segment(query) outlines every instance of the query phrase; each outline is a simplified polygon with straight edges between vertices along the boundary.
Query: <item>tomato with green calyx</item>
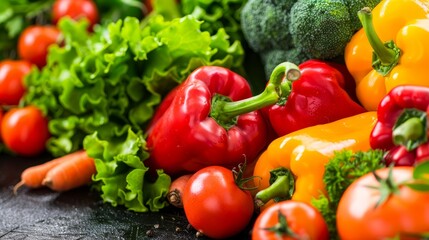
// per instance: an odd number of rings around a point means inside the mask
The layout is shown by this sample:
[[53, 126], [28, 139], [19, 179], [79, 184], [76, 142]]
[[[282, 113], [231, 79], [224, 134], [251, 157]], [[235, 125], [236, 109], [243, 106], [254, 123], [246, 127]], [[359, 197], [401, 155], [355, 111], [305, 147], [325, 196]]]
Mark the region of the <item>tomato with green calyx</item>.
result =
[[0, 62], [0, 105], [18, 105], [21, 99], [25, 92], [24, 79], [25, 75], [30, 72], [32, 66], [30, 62], [23, 60], [4, 60]]
[[27, 106], [13, 108], [7, 111], [4, 115], [1, 124], [1, 130], [0, 130], [2, 139], [6, 147], [13, 152], [22, 156], [35, 156], [41, 153], [45, 150], [45, 144], [50, 136], [48, 128], [48, 120], [39, 109], [34, 106]]
[[97, 6], [94, 1], [90, 0], [56, 0], [53, 5], [52, 10], [52, 18], [53, 24], [57, 24], [60, 19], [67, 16], [73, 19], [78, 20], [82, 18], [86, 18], [89, 23], [88, 29], [92, 29], [94, 25], [98, 23], [99, 19], [99, 12]]
[[337, 227], [340, 238], [345, 240], [350, 239], [421, 239], [428, 237], [429, 231], [429, 160], [415, 167], [407, 166], [385, 168], [377, 170], [373, 173], [366, 174], [355, 181], [347, 188], [340, 200], [337, 211]]
[[210, 166], [202, 169], [193, 174], [185, 186], [183, 193], [183, 205], [186, 217], [190, 224], [198, 231], [207, 237], [219, 239], [231, 237], [241, 232], [249, 224], [254, 212], [254, 205], [251, 193], [247, 190], [241, 188], [246, 180], [242, 178], [242, 170], [237, 171], [219, 166]]
[[255, 222], [252, 231], [252, 240], [287, 239], [306, 239], [325, 240], [329, 239], [328, 227], [320, 212], [310, 204], [303, 202], [291, 200], [285, 200], [271, 205], [260, 213]]
[[57, 43], [60, 38], [60, 31], [56, 27], [48, 25], [40, 26], [36, 25], [32, 25], [24, 29], [20, 35], [18, 39], [18, 54], [20, 58], [34, 64], [40, 68], [45, 67], [47, 59], [48, 49], [51, 45]]

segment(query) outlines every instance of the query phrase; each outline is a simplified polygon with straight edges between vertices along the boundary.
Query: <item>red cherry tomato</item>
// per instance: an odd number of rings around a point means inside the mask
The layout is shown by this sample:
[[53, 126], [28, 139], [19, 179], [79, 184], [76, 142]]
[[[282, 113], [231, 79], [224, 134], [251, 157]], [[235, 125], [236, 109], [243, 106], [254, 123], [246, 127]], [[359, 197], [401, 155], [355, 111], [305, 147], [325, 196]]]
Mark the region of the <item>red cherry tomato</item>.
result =
[[[287, 239], [304, 239], [325, 240], [329, 239], [329, 234], [327, 225], [320, 212], [319, 212], [312, 206], [308, 203], [290, 200], [285, 200], [271, 205], [260, 213], [254, 224], [252, 232], [252, 240]], [[278, 220], [284, 216], [285, 224]]]
[[1, 124], [1, 135], [4, 143], [8, 149], [17, 154], [23, 156], [35, 156], [41, 153], [45, 150], [45, 144], [50, 136], [48, 128], [48, 121], [40, 110], [32, 105], [20, 108], [12, 108], [4, 114]]
[[77, 20], [81, 18], [86, 18], [89, 22], [89, 30], [99, 21], [99, 16], [98, 9], [94, 1], [90, 0], [56, 0], [53, 5], [52, 12], [53, 24], [57, 24], [59, 20], [63, 17], [67, 16], [73, 19]]
[[25, 90], [24, 81], [24, 77], [31, 69], [31, 65], [28, 61], [20, 60], [4, 60], [0, 62], [0, 105], [17, 105], [24, 94]]
[[183, 205], [186, 217], [190, 224], [198, 231], [211, 238], [226, 238], [231, 237], [241, 232], [247, 225], [250, 221], [254, 211], [254, 206], [253, 199], [249, 191], [243, 190], [237, 185], [235, 177], [233, 173], [230, 169], [219, 166], [210, 166], [202, 169], [193, 174], [185, 186], [183, 193]]
[[34, 64], [40, 68], [46, 65], [46, 59], [48, 51], [49, 46], [55, 43], [59, 40], [60, 32], [56, 27], [52, 26], [37, 26], [33, 25], [26, 28], [21, 34], [18, 40], [18, 53], [20, 58], [28, 61]]

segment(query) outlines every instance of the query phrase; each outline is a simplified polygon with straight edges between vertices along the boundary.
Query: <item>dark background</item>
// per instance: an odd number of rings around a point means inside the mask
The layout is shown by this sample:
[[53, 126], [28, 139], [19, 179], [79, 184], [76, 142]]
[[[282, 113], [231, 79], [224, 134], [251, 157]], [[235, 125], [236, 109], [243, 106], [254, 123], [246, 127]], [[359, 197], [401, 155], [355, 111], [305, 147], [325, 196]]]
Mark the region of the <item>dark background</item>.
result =
[[[54, 239], [209, 239], [204, 237], [196, 237], [196, 231], [188, 223], [182, 209], [178, 209], [170, 206], [156, 213], [138, 213], [129, 211], [121, 206], [114, 207], [107, 203], [103, 203], [97, 192], [92, 191], [88, 186], [61, 193], [55, 192], [46, 188], [36, 189], [20, 188], [15, 196], [13, 192], [13, 186], [19, 182], [21, 172], [26, 168], [46, 161], [50, 156], [44, 156], [36, 158], [15, 157], [0, 153], [0, 239], [27, 239], [36, 240], [41, 239], [45, 240]], [[246, 229], [243, 233], [231, 239], [250, 239], [249, 234], [250, 230]]]

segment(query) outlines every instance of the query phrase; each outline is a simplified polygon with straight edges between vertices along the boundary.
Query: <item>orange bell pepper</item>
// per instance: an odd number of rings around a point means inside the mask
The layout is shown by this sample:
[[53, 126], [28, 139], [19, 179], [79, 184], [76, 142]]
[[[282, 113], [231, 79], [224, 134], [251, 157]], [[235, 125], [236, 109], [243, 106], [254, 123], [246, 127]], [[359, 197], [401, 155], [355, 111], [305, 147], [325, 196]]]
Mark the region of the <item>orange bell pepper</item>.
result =
[[425, 0], [383, 0], [371, 11], [368, 9], [361, 10], [358, 15], [364, 27], [354, 34], [350, 41], [347, 45], [344, 52], [346, 66], [354, 78], [356, 83], [356, 92], [358, 99], [365, 108], [370, 111], [376, 110], [381, 99], [395, 86], [408, 84], [413, 85], [429, 86], [428, 76], [429, 72], [429, 1]]
[[[261, 155], [257, 161], [254, 170], [255, 184], [259, 187], [255, 197], [257, 202], [260, 206], [272, 199], [279, 197], [282, 199], [291, 199], [311, 203], [312, 199], [326, 193], [323, 181], [324, 166], [334, 155], [335, 151], [346, 149], [354, 151], [364, 151], [370, 149], [370, 133], [374, 126], [377, 120], [376, 112], [371, 111], [338, 120], [334, 122], [308, 127], [283, 136], [272, 141], [268, 147]], [[270, 179], [277, 170], [286, 174], [279, 177], [270, 185]]]

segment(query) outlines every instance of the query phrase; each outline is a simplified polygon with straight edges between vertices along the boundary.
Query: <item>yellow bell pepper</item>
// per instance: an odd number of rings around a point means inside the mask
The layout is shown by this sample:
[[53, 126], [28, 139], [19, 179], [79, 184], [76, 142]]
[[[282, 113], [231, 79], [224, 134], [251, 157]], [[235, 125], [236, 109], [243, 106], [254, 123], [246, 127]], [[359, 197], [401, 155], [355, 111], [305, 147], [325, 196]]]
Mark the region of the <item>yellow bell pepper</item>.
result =
[[356, 92], [358, 99], [365, 108], [370, 111], [376, 110], [381, 99], [395, 86], [408, 84], [413, 85], [429, 86], [428, 76], [429, 72], [429, 0], [383, 0], [371, 11], [368, 9], [361, 10], [358, 15], [364, 27], [354, 34], [350, 41], [347, 45], [344, 52], [346, 66], [354, 78], [356, 83]]
[[[268, 147], [261, 155], [255, 165], [253, 174], [255, 183], [258, 188], [255, 196], [257, 204], [260, 206], [281, 195], [282, 199], [291, 199], [311, 203], [312, 199], [318, 197], [322, 194], [326, 194], [323, 180], [324, 166], [334, 154], [334, 152], [346, 149], [354, 151], [365, 151], [370, 149], [369, 141], [371, 132], [377, 120], [376, 112], [372, 111], [360, 114], [325, 124], [317, 125], [299, 130], [283, 136], [272, 141]], [[282, 173], [287, 173], [277, 177], [277, 180], [270, 184], [270, 177], [278, 173], [278, 169]]]

